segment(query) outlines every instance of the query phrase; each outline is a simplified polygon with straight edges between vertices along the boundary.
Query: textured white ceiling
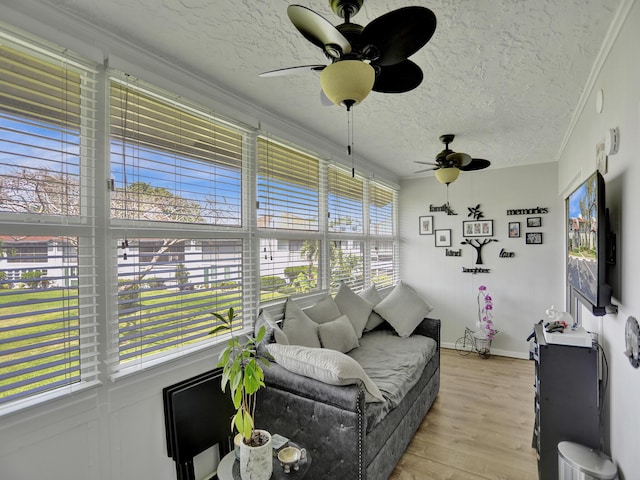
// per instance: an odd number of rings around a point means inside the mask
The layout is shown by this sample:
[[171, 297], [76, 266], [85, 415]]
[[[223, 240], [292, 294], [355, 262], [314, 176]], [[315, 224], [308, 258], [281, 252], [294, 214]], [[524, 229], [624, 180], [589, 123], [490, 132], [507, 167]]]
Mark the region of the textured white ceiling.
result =
[[[416, 90], [402, 94], [381, 94], [374, 92], [354, 110], [354, 141], [357, 156], [385, 167], [401, 177], [409, 177], [418, 167], [413, 160], [431, 160], [443, 148], [437, 137], [445, 132], [458, 135], [451, 149], [490, 160], [493, 168], [554, 161], [592, 67], [620, 0], [368, 0], [352, 21], [364, 25], [384, 13], [408, 5], [422, 5], [431, 9], [437, 17], [437, 30], [429, 43], [411, 58], [423, 69], [425, 80]], [[84, 19], [175, 64], [208, 79], [223, 88], [346, 149], [347, 119], [344, 108], [321, 106], [319, 75], [311, 71], [283, 77], [258, 78], [259, 72], [305, 64], [326, 63], [321, 51], [303, 38], [286, 17], [289, 0], [39, 0]], [[330, 10], [328, 0], [297, 0], [337, 25], [343, 21]]]

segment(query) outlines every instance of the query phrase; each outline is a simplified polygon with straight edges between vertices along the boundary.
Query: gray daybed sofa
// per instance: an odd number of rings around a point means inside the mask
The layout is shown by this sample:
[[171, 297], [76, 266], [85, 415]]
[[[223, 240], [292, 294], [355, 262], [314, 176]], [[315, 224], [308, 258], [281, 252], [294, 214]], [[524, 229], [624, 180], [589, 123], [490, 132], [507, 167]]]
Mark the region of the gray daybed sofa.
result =
[[[289, 438], [307, 448], [312, 458], [310, 479], [381, 480], [388, 478], [438, 394], [440, 381], [440, 319], [423, 318], [411, 333], [400, 337], [388, 323], [384, 322], [372, 330], [363, 332], [356, 348], [346, 354], [360, 364], [373, 382], [378, 386], [384, 401], [371, 402], [364, 382], [359, 380], [347, 385], [335, 385], [295, 373], [274, 362], [265, 371], [266, 388], [260, 390], [256, 418], [256, 425]], [[271, 305], [267, 310], [272, 319], [283, 319], [283, 305]], [[274, 331], [268, 328], [267, 342], [274, 342]], [[308, 305], [314, 299], [306, 299]]]

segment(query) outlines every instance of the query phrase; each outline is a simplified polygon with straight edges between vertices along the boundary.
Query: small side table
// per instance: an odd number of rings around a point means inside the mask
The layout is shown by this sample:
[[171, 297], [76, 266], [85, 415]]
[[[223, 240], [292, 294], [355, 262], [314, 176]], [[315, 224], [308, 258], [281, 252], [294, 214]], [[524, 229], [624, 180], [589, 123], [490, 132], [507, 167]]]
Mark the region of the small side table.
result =
[[[298, 471], [293, 470], [289, 473], [285, 473], [275, 453], [273, 457], [273, 473], [270, 480], [299, 480], [304, 478], [309, 470], [311, 463], [310, 451], [306, 449], [306, 459], [300, 461]], [[241, 480], [239, 469], [239, 463], [235, 457], [235, 453], [233, 450], [223, 457], [218, 466], [217, 473], [219, 480]], [[294, 442], [289, 442], [290, 446], [300, 448], [302, 447]]]

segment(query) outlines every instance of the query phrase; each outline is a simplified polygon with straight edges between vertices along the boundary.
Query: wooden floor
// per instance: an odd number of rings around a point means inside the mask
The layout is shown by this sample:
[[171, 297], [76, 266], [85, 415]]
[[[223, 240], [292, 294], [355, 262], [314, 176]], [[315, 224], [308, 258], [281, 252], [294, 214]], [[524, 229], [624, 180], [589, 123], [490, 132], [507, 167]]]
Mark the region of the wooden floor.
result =
[[443, 349], [441, 357], [441, 385], [438, 397], [391, 476], [390, 480], [482, 480], [486, 479], [523, 480], [538, 480], [535, 452], [531, 447], [534, 414], [533, 399], [534, 365], [531, 361], [494, 356], [483, 360], [475, 353], [462, 358], [455, 350]]

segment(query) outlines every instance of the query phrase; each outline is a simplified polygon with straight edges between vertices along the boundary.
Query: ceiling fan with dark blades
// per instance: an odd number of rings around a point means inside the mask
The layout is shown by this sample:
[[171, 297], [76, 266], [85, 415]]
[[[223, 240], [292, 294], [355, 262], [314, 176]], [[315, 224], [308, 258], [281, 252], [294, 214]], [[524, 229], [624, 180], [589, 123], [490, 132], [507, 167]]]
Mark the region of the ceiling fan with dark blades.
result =
[[440, 141], [445, 144], [445, 148], [435, 156], [435, 163], [423, 161], [415, 161], [416, 164], [429, 165], [432, 167], [419, 170], [413, 173], [421, 173], [435, 170], [437, 179], [442, 183], [449, 184], [456, 180], [460, 171], [471, 171], [484, 169], [490, 166], [490, 161], [478, 158], [473, 158], [469, 155], [465, 153], [452, 151], [448, 145], [454, 141], [455, 134], [444, 134], [439, 137]]
[[[422, 48], [431, 39], [436, 27], [436, 17], [430, 9], [418, 6], [410, 6], [391, 11], [375, 19], [364, 27], [351, 22], [351, 18], [361, 10], [364, 0], [328, 0], [332, 9], [338, 16], [344, 19], [344, 23], [336, 26], [314, 11], [301, 5], [290, 5], [286, 11], [292, 23], [305, 38], [323, 51], [330, 63], [326, 65], [319, 64], [279, 69], [262, 73], [262, 77], [278, 76], [307, 70], [322, 71], [321, 78], [323, 89], [332, 102], [349, 107], [361, 101], [371, 90], [383, 93], [403, 93], [414, 89], [423, 81], [423, 73], [419, 66], [407, 58]], [[332, 80], [325, 81], [322, 77], [333, 65], [350, 61], [351, 67], [361, 70], [365, 70], [364, 75], [372, 78], [373, 82], [363, 94], [354, 93], [354, 98], [336, 98], [325, 84]], [[347, 69], [345, 63], [341, 79], [354, 76], [353, 71]], [[359, 64], [369, 65], [373, 68], [364, 68]]]

